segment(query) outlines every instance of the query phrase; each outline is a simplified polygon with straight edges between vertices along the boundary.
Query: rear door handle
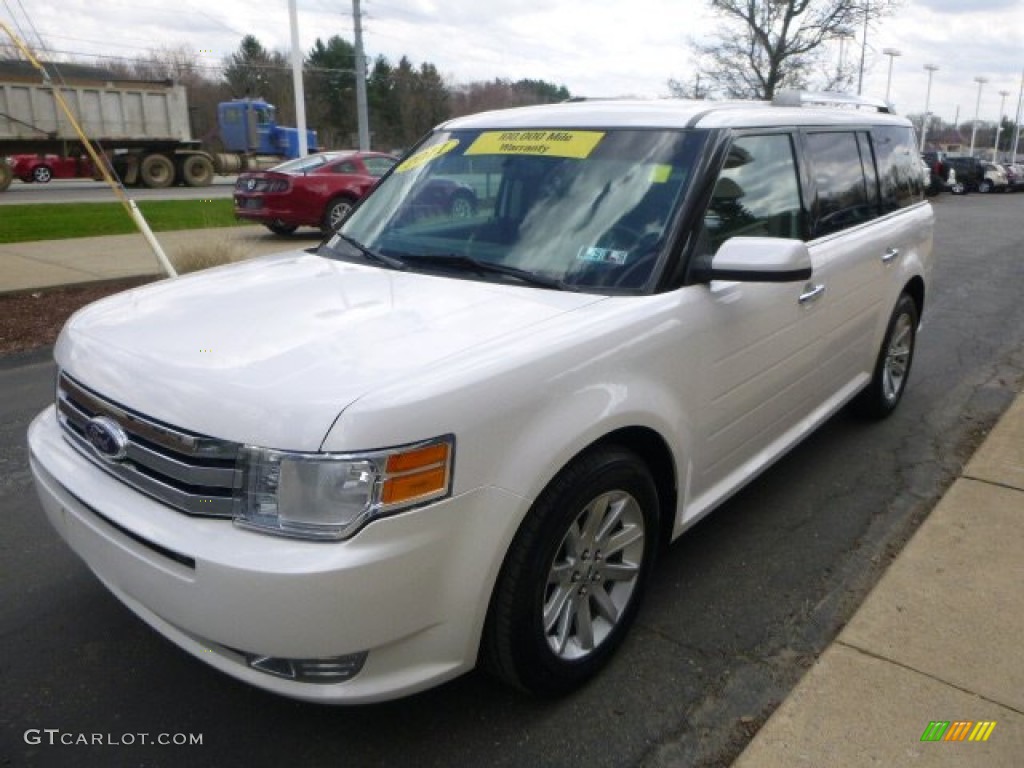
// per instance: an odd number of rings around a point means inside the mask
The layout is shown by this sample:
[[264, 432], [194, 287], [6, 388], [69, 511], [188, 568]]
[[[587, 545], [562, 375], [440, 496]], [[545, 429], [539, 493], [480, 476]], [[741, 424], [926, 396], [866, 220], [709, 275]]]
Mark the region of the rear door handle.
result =
[[812, 286], [805, 286], [805, 291], [799, 297], [799, 302], [803, 305], [815, 302], [824, 294], [826, 289], [824, 283]]
[[886, 250], [882, 257], [882, 262], [886, 264], [890, 263], [900, 255], [900, 249], [893, 247]]

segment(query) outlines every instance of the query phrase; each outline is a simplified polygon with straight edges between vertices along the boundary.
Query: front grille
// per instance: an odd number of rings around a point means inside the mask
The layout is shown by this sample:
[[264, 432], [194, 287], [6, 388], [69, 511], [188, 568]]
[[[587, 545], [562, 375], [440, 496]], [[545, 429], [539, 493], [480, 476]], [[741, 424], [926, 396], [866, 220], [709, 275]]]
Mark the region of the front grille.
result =
[[[58, 417], [66, 437], [77, 450], [100, 468], [131, 486], [184, 513], [197, 516], [230, 517], [234, 514], [234, 499], [242, 484], [242, 471], [239, 465], [240, 445], [172, 427], [111, 402], [61, 372], [58, 379], [57, 406]], [[123, 458], [109, 459], [96, 450], [85, 435], [89, 421], [102, 416], [117, 423], [127, 438]]]

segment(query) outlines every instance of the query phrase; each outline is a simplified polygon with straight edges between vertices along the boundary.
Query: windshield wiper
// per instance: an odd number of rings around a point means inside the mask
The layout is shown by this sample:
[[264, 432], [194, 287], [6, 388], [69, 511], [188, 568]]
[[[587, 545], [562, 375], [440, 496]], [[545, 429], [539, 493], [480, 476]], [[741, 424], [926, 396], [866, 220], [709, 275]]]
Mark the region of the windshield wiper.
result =
[[406, 265], [413, 265], [423, 263], [475, 272], [482, 275], [500, 275], [512, 277], [528, 284], [551, 289], [562, 290], [576, 290], [562, 281], [523, 269], [497, 263], [482, 261], [468, 256], [451, 253], [452, 254], [435, 254], [417, 255], [409, 259]]
[[335, 236], [358, 251], [363, 257], [370, 261], [384, 265], [392, 269], [399, 270], [408, 270], [408, 264], [404, 261], [400, 259], [380, 253], [364, 245], [358, 241], [340, 232], [336, 232]]

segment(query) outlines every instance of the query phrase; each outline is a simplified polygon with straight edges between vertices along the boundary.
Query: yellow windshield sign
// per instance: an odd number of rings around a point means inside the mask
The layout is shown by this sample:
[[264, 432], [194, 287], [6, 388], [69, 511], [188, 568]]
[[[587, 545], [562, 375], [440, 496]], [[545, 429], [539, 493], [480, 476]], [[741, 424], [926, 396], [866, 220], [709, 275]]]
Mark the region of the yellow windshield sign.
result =
[[396, 167], [396, 172], [404, 172], [419, 167], [432, 160], [454, 149], [460, 142], [456, 139], [452, 139], [442, 144], [431, 146], [411, 156], [405, 160]]
[[525, 131], [491, 131], [482, 133], [465, 152], [466, 155], [529, 155], [581, 159], [588, 157], [604, 136], [604, 132], [589, 131], [535, 130]]

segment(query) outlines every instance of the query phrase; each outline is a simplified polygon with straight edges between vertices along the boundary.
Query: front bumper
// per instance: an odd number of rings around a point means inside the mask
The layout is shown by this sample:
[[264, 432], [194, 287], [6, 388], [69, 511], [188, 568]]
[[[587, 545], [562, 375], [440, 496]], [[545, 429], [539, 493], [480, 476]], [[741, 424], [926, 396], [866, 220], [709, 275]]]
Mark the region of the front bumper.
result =
[[[490, 595], [506, 548], [528, 506], [523, 499], [496, 488], [484, 488], [372, 523], [351, 540], [331, 543], [298, 541], [242, 530], [225, 520], [191, 517], [173, 510], [121, 483], [87, 461], [64, 440], [52, 406], [35, 418], [29, 430], [30, 461], [38, 494], [53, 526], [102, 581], [124, 603], [159, 632], [200, 659], [237, 678], [279, 694], [310, 701], [357, 703], [388, 699], [428, 688], [473, 668]], [[369, 652], [362, 670], [346, 682], [323, 684], [276, 677], [248, 666], [247, 655], [292, 659], [332, 657]]]

